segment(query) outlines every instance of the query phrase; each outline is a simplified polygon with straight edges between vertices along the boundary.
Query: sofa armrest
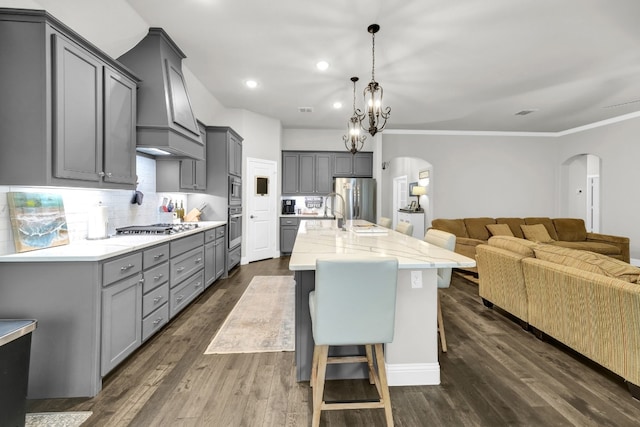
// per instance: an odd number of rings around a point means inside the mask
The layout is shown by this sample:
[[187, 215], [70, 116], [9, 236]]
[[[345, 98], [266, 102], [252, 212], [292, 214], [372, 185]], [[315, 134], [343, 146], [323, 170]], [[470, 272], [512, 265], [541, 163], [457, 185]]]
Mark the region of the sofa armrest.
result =
[[471, 238], [457, 237], [456, 239], [455, 252], [461, 254], [470, 258], [475, 259], [476, 251], [476, 246], [482, 244], [486, 244], [487, 242], [480, 240]]
[[630, 243], [630, 239], [626, 237], [618, 236], [608, 235], [597, 233], [593, 233], [587, 232], [587, 241], [591, 241], [610, 244], [616, 246], [620, 248], [622, 260], [628, 263], [630, 262], [630, 252], [629, 247]]

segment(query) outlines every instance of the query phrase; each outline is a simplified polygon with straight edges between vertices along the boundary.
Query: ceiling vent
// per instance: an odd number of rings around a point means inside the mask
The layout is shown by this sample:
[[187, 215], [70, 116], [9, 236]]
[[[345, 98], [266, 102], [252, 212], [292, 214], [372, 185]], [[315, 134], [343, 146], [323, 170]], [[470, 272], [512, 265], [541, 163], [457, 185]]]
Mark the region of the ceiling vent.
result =
[[517, 116], [524, 116], [535, 112], [539, 110], [537, 109], [525, 109], [527, 110], [522, 110], [514, 114]]
[[313, 107], [298, 107], [299, 112], [302, 113], [312, 113], [313, 111]]

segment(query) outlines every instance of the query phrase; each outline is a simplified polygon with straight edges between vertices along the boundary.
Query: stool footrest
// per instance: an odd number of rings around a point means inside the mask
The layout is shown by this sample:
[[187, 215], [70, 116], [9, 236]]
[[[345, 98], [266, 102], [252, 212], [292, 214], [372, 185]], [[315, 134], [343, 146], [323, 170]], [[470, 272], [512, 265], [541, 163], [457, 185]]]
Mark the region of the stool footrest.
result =
[[368, 362], [367, 357], [365, 356], [332, 356], [327, 358], [327, 364], [334, 364], [355, 363], [364, 363]]
[[366, 399], [364, 400], [345, 400], [327, 401], [323, 401], [321, 407], [322, 410], [334, 410], [357, 409], [371, 409], [384, 408], [385, 406], [384, 402], [380, 399]]

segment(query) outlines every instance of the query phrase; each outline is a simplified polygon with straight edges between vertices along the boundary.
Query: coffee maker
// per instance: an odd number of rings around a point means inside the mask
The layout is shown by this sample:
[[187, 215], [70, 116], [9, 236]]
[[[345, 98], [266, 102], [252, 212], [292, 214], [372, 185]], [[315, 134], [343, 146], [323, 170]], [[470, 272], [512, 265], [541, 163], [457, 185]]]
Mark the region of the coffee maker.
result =
[[288, 215], [291, 214], [295, 214], [295, 203], [296, 203], [295, 199], [283, 199], [282, 202], [282, 214]]

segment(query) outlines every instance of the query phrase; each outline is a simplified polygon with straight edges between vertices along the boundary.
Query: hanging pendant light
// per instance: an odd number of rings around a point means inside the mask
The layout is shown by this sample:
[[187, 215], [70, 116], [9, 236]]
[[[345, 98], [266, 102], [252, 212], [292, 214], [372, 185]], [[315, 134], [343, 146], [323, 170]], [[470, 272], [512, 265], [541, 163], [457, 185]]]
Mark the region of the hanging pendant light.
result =
[[349, 119], [347, 135], [343, 135], [344, 144], [347, 150], [354, 154], [355, 154], [362, 149], [367, 135], [360, 135], [360, 120], [356, 108], [356, 82], [360, 79], [357, 77], [353, 77], [350, 79], [353, 83], [353, 116]]
[[[390, 116], [390, 107], [383, 108], [383, 89], [375, 80], [375, 35], [380, 29], [380, 25], [373, 24], [368, 27], [368, 32], [372, 34], [372, 79], [364, 90], [365, 112], [357, 111], [359, 121], [362, 128], [372, 136], [384, 129], [387, 120]], [[368, 126], [364, 121], [368, 119]]]

